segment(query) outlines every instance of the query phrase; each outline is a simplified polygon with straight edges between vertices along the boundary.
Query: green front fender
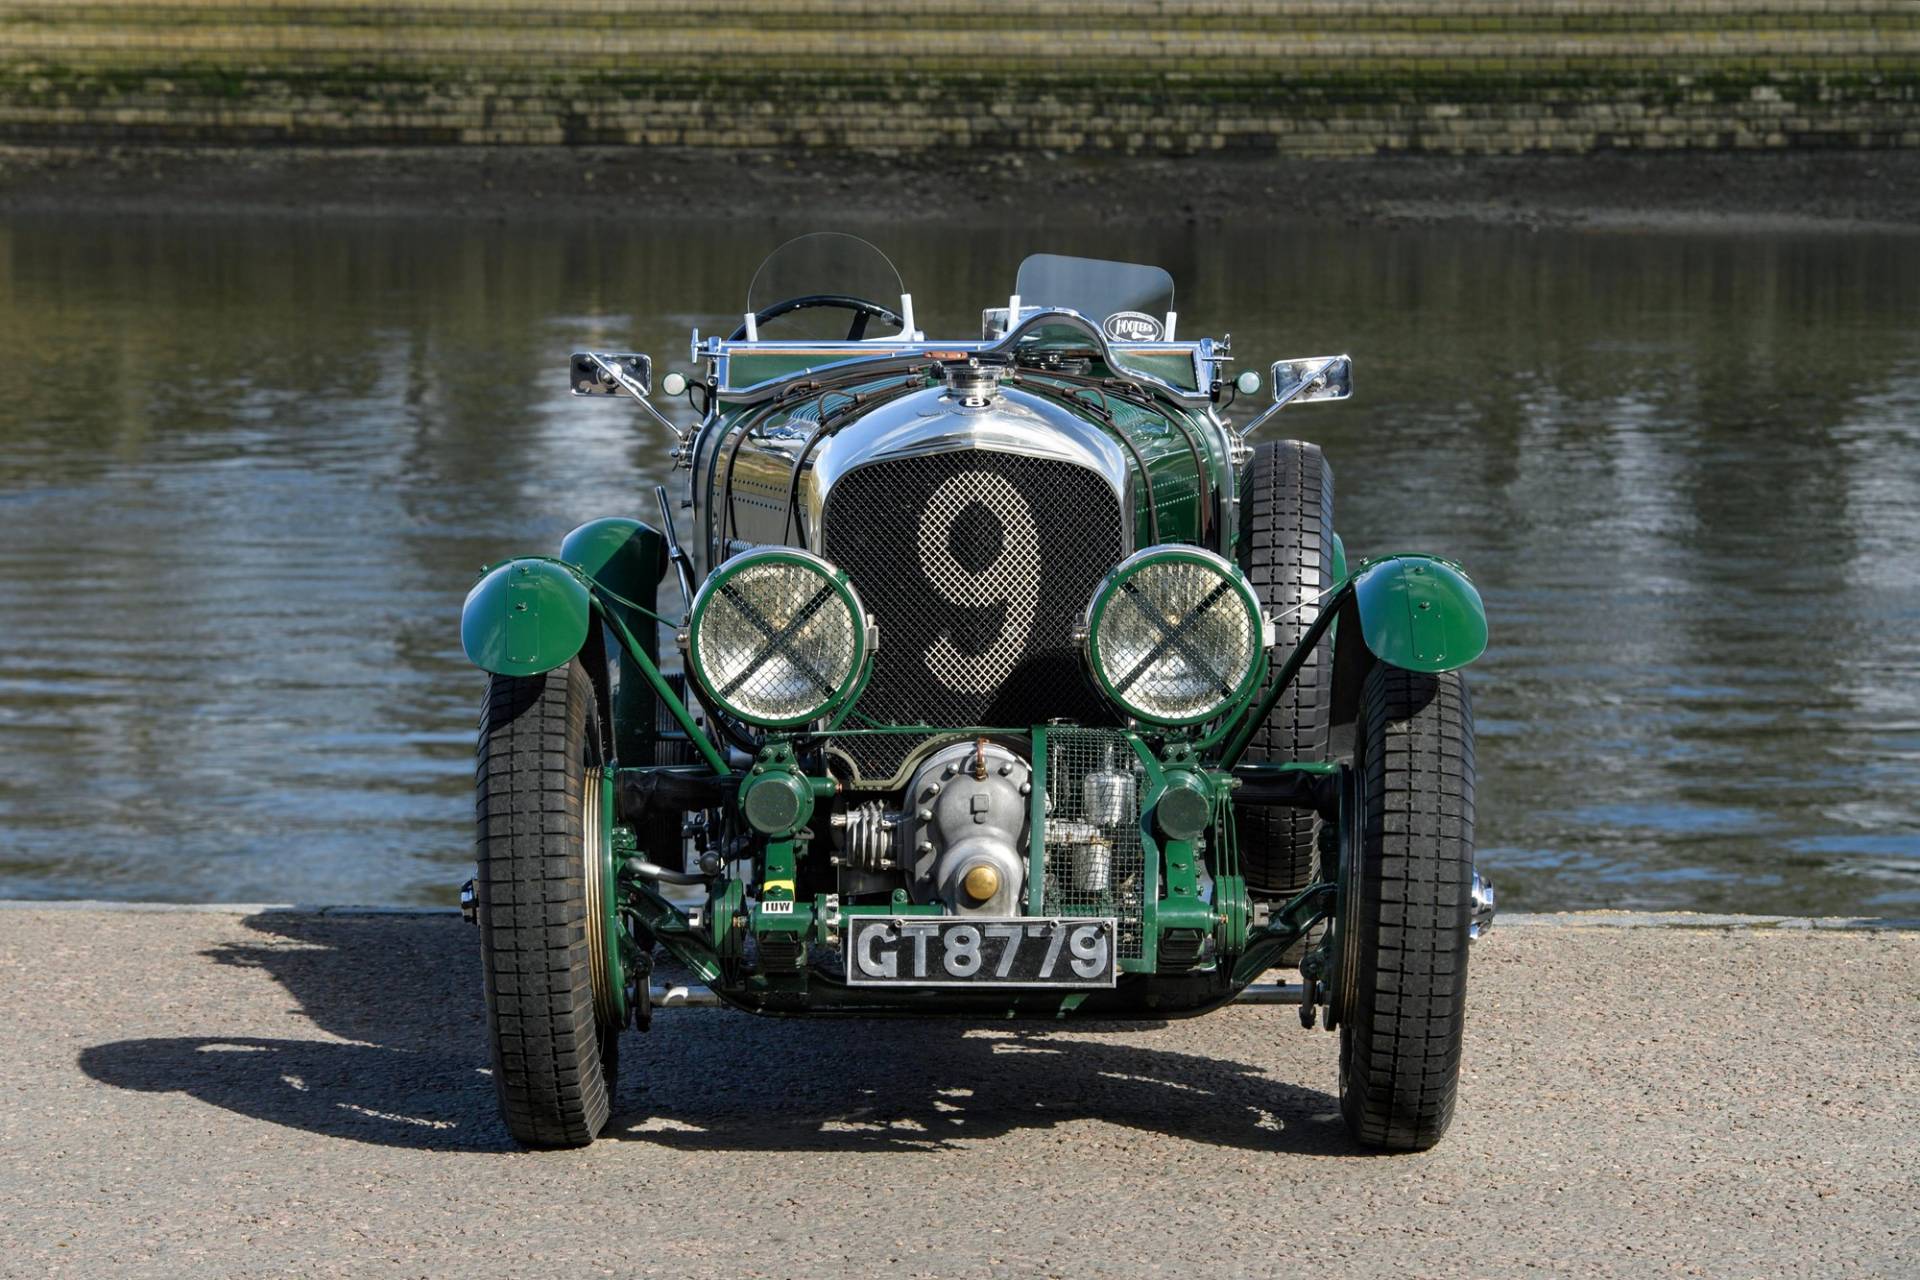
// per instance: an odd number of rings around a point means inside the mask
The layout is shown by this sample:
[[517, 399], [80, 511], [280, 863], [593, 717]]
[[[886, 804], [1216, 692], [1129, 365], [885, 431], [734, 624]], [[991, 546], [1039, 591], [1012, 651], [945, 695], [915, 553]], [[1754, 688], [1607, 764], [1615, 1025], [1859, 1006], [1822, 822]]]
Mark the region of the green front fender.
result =
[[462, 647], [470, 660], [484, 670], [500, 675], [531, 676], [563, 665], [581, 650], [590, 632], [592, 605], [589, 589], [567, 566], [546, 559], [520, 559], [501, 564], [486, 574], [469, 593], [463, 607], [461, 622]]
[[1459, 668], [1471, 663], [1485, 651], [1488, 636], [1485, 609], [1477, 589], [1459, 566], [1435, 557], [1408, 554], [1383, 557], [1363, 565], [1354, 580], [1354, 608], [1366, 648], [1381, 661], [1411, 671], [1434, 673]]
[[[658, 530], [638, 520], [626, 518], [601, 518], [583, 524], [571, 531], [562, 542], [559, 559], [582, 570], [590, 579], [650, 611], [655, 607], [658, 587], [668, 567], [665, 539]], [[642, 615], [612, 601], [609, 606], [623, 609], [629, 623], [639, 628]], [[641, 628], [642, 639], [651, 639], [652, 628]]]

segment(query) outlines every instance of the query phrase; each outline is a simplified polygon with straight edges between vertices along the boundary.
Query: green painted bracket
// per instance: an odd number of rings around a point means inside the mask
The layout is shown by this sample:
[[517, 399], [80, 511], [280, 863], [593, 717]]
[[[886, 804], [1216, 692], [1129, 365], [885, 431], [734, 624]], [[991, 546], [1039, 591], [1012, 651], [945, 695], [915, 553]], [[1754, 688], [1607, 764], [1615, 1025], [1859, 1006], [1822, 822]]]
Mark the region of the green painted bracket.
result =
[[1240, 987], [1253, 981], [1270, 968], [1284, 951], [1321, 920], [1332, 916], [1337, 900], [1337, 887], [1333, 884], [1324, 882], [1309, 886], [1272, 914], [1267, 924], [1251, 932], [1248, 946], [1235, 963], [1232, 976], [1233, 986]]
[[1215, 926], [1214, 911], [1199, 897], [1197, 875], [1198, 854], [1193, 835], [1170, 832], [1163, 815], [1170, 796], [1198, 793], [1202, 807], [1200, 831], [1208, 827], [1215, 801], [1211, 777], [1190, 768], [1180, 767], [1167, 770], [1150, 791], [1144, 817], [1143, 843], [1151, 852], [1156, 847], [1163, 866], [1164, 895], [1156, 903], [1156, 932], [1174, 929], [1195, 929], [1210, 934]]
[[1405, 670], [1432, 673], [1456, 669], [1476, 660], [1486, 649], [1488, 633], [1484, 604], [1475, 586], [1459, 566], [1439, 558], [1421, 555], [1396, 555], [1366, 561], [1353, 579], [1354, 603], [1365, 645], [1378, 659]]
[[623, 881], [622, 904], [632, 915], [642, 933], [641, 942], [646, 945], [657, 942], [705, 983], [719, 984], [724, 978], [723, 959], [709, 937], [694, 929], [687, 917], [680, 909], [651, 886], [636, 880]]
[[689, 742], [719, 777], [731, 776], [731, 768], [726, 758], [694, 720], [683, 702], [674, 693], [657, 666], [647, 654], [645, 647], [619, 615], [595, 602], [602, 616], [609, 624], [646, 681], [687, 737]]
[[799, 902], [796, 895], [795, 845], [791, 839], [769, 839], [763, 857], [764, 872], [761, 880], [759, 903], [751, 914], [754, 933], [805, 933], [811, 929], [811, 912], [807, 905]]
[[567, 566], [540, 557], [507, 561], [491, 570], [470, 591], [462, 608], [461, 631], [463, 650], [474, 665], [498, 675], [531, 676], [559, 667], [575, 656], [587, 641], [592, 613], [592, 595], [585, 581]]

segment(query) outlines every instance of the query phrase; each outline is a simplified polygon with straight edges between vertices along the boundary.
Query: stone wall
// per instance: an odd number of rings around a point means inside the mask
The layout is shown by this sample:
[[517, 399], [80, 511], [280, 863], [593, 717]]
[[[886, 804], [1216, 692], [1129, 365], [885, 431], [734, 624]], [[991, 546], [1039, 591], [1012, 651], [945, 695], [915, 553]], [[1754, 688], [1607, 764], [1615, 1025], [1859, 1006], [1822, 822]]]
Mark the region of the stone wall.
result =
[[1170, 153], [1234, 149], [1302, 154], [1578, 152], [1614, 148], [1920, 147], [1920, 4], [1912, 0], [1086, 0], [734, 0], [702, 5], [679, 0], [0, 0], [0, 143], [588, 144], [860, 148], [892, 153], [955, 146]]

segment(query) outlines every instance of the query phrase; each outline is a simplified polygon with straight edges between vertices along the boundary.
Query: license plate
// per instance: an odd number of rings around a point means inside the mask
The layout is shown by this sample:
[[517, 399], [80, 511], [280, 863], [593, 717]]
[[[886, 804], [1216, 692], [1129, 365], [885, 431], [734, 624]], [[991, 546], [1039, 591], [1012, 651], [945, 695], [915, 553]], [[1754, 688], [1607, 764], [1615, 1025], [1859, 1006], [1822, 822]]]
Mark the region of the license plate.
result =
[[1113, 919], [984, 919], [960, 917], [909, 917], [851, 916], [845, 925], [847, 982], [852, 985], [1055, 987], [1113, 987], [1116, 983], [1115, 945], [1116, 923]]

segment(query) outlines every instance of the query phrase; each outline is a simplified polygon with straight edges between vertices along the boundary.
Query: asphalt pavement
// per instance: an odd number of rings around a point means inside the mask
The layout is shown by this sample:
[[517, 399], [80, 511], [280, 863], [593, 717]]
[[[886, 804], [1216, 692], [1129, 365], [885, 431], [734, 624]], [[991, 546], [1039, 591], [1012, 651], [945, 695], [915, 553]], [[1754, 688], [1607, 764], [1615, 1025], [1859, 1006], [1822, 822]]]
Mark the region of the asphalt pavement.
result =
[[1474, 949], [1465, 1075], [1454, 1129], [1434, 1152], [1390, 1157], [1355, 1152], [1337, 1116], [1337, 1036], [1302, 1029], [1290, 1007], [1235, 1007], [1198, 1020], [1142, 1027], [775, 1021], [698, 1007], [662, 1010], [650, 1035], [628, 1034], [611, 1131], [584, 1152], [514, 1152], [493, 1111], [474, 933], [455, 917], [273, 910], [143, 911], [9, 907], [0, 922], [0, 1276], [1059, 1276], [1915, 1276], [1920, 1258], [1920, 932], [1774, 921], [1551, 917], [1504, 921]]

